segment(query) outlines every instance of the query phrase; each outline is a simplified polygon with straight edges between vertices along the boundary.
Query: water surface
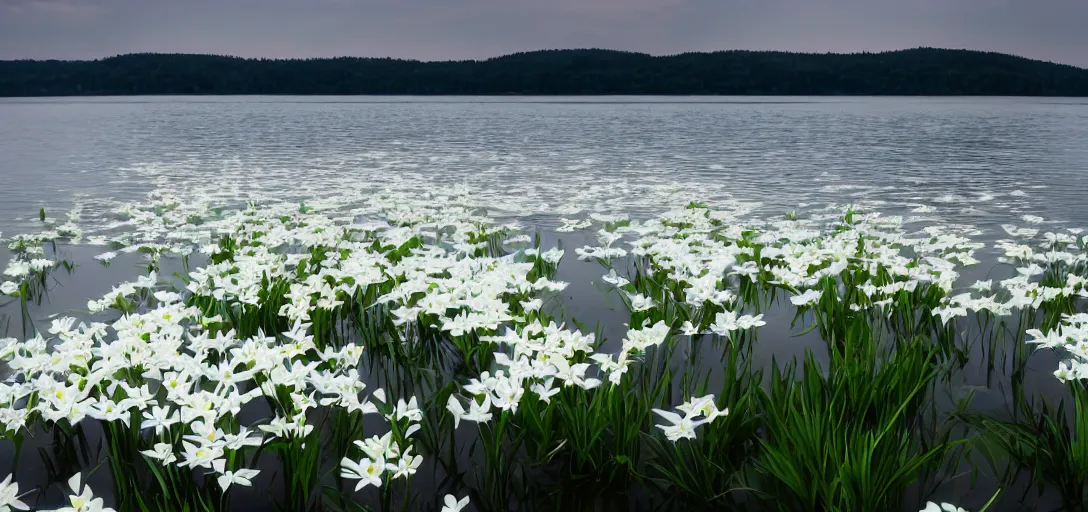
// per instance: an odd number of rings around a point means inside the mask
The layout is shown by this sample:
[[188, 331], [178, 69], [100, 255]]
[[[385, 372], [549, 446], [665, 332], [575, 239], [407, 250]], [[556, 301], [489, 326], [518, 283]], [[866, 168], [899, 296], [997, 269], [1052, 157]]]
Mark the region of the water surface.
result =
[[133, 200], [160, 182], [183, 191], [188, 183], [221, 183], [224, 189], [279, 185], [284, 177], [301, 186], [344, 174], [378, 182], [385, 176], [419, 172], [434, 180], [526, 188], [549, 202], [596, 184], [613, 189], [615, 206], [625, 201], [616, 185], [661, 182], [711, 183], [725, 186], [740, 199], [763, 202], [778, 211], [831, 202], [865, 202], [892, 214], [922, 205], [935, 206], [940, 215], [990, 228], [1026, 212], [1083, 226], [1088, 220], [1082, 196], [1088, 182], [1088, 100], [1053, 98], [917, 98], [525, 97], [128, 97], [90, 98], [0, 99], [0, 232], [25, 230], [41, 206], [60, 207], [75, 200]]

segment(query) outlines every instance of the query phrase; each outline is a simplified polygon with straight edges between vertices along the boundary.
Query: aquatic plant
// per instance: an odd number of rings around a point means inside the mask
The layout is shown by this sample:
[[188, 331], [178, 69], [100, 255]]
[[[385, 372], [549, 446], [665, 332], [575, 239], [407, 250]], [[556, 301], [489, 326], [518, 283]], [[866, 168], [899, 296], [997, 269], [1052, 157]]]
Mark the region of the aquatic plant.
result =
[[[546, 247], [539, 231], [481, 209], [471, 189], [458, 189], [422, 198], [396, 191], [233, 204], [189, 200], [161, 191], [110, 212], [122, 218], [85, 231], [75, 210], [62, 225], [47, 217], [43, 233], [12, 236], [1, 290], [21, 313], [22, 337], [0, 339], [6, 379], [0, 384], [0, 430], [25, 465], [24, 443], [47, 441], [39, 453], [57, 485], [74, 477], [72, 506], [141, 510], [227, 510], [248, 487], [264, 491], [283, 510], [350, 510], [365, 505], [386, 510], [485, 510], [660, 506], [739, 509], [868, 511], [901, 508], [911, 486], [938, 485], [933, 475], [959, 467], [964, 439], [953, 438], [945, 416], [962, 417], [1073, 508], [1084, 506], [1088, 317], [1082, 311], [1088, 277], [1085, 238], [1075, 231], [1047, 233], [1006, 225], [1010, 239], [994, 243], [1014, 277], [963, 286], [961, 276], [986, 247], [955, 226], [937, 224], [906, 232], [906, 221], [846, 206], [760, 221], [747, 206], [690, 201], [648, 217], [594, 211], [580, 218], [560, 217], [551, 232], [585, 236], [571, 263], [562, 247]], [[980, 351], [992, 367], [1011, 351], [1013, 385], [1022, 380], [1032, 344], [1054, 348], [1069, 356], [1058, 368], [1074, 410], [1026, 405], [1012, 424], [984, 415], [937, 414], [937, 386], [953, 382]], [[80, 273], [58, 250], [86, 242], [110, 248], [95, 259], [112, 265], [140, 263], [140, 275], [88, 300], [85, 312], [41, 319], [31, 313], [57, 283], [56, 269]], [[562, 268], [600, 269], [603, 295], [616, 302], [622, 321], [592, 330], [564, 310], [571, 299]], [[817, 340], [799, 361], [756, 363], [770, 328]], [[110, 498], [94, 497], [79, 476], [100, 466], [114, 487]], [[13, 507], [32, 499], [11, 479], [0, 485], [0, 507]], [[434, 496], [412, 488], [419, 472], [433, 478]]]

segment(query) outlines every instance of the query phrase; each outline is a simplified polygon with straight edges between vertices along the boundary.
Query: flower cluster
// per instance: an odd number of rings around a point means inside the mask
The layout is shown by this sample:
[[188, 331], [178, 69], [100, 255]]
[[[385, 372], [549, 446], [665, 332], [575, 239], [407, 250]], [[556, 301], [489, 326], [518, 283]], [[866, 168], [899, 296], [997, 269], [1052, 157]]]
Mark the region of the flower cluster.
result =
[[669, 440], [675, 442], [681, 439], [696, 439], [695, 428], [701, 425], [711, 423], [719, 417], [728, 415], [728, 409], [719, 410], [714, 401], [714, 395], [708, 395], [696, 398], [677, 406], [677, 410], [685, 414], [682, 416], [674, 412], [657, 409], [652, 410], [671, 424], [665, 425], [657, 425]]

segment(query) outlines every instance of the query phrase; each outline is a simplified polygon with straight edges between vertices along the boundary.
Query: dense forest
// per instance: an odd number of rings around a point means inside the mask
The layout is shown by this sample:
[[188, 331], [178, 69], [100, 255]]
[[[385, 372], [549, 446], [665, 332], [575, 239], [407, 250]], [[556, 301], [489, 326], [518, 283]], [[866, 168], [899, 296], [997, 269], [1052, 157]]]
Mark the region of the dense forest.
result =
[[995, 95], [1088, 96], [1088, 70], [997, 53], [923, 48], [881, 53], [830, 54], [736, 51], [659, 56], [608, 50], [554, 50], [520, 53], [479, 61], [426, 62], [386, 58], [254, 59], [220, 56], [173, 54], [131, 54], [90, 61], [26, 60], [0, 61], [0, 96], [123, 95], [152, 94], [372, 94], [467, 95], [488, 94], [581, 95], [621, 94], [806, 95]]

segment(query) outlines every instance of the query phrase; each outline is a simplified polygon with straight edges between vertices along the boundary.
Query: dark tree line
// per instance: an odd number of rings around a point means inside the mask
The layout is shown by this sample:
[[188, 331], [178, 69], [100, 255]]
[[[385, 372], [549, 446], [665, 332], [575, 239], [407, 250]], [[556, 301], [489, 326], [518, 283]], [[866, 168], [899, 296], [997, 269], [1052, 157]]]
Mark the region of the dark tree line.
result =
[[279, 60], [179, 54], [131, 54], [90, 61], [0, 61], [0, 96], [125, 95], [150, 94], [422, 94], [485, 94], [598, 95], [602, 94], [839, 95], [993, 95], [1088, 96], [1088, 70], [997, 53], [923, 48], [883, 53], [836, 54], [736, 51], [693, 53], [658, 57], [637, 53], [602, 50], [555, 50], [521, 53], [480, 61], [425, 62], [385, 58], [339, 58]]

